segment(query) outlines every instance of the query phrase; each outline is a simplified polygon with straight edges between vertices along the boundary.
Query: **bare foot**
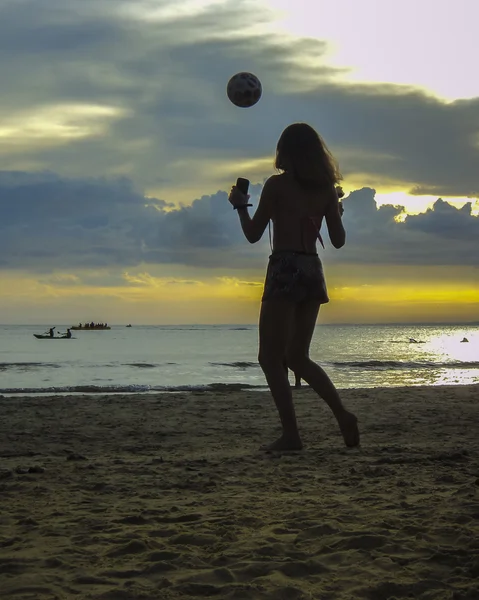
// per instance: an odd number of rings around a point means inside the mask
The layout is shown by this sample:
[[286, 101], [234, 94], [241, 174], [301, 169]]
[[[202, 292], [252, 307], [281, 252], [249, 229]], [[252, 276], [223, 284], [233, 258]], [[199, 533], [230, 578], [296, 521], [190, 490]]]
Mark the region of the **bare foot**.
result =
[[356, 416], [352, 413], [348, 411], [345, 411], [342, 416], [338, 418], [338, 422], [346, 447], [355, 447], [360, 445], [360, 435], [358, 425], [358, 420]]
[[302, 450], [303, 447], [301, 439], [297, 436], [287, 436], [283, 435], [277, 440], [269, 445], [265, 445], [261, 446], [260, 450], [270, 452], [293, 451], [297, 451]]

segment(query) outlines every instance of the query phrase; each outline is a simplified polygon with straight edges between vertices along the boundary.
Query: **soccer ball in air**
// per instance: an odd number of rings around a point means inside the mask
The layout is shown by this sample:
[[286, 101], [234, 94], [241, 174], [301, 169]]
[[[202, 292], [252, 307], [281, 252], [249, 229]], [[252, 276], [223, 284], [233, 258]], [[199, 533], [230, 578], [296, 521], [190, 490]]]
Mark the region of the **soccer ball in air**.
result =
[[262, 88], [261, 83], [257, 77], [253, 74], [248, 72], [241, 72], [233, 76], [229, 81], [227, 87], [227, 94], [229, 99], [235, 106], [243, 108], [251, 107], [257, 103], [261, 97], [262, 93]]

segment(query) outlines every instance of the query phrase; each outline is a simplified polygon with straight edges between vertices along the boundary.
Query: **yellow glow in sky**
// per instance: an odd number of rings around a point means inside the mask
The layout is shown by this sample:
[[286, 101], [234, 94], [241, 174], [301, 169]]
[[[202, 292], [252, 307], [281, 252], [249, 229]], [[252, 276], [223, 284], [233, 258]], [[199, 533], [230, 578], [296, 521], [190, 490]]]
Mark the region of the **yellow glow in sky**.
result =
[[204, 11], [217, 5], [223, 4], [225, 0], [183, 0], [180, 2], [162, 3], [155, 0], [140, 0], [123, 7], [122, 11], [125, 15], [133, 17], [137, 19], [154, 21], [154, 20], [177, 19], [186, 16], [190, 17], [193, 15], [200, 14]]
[[98, 135], [105, 132], [111, 119], [124, 115], [124, 111], [115, 107], [85, 104], [52, 104], [45, 106], [34, 107], [27, 112], [14, 113], [7, 118], [2, 118], [0, 126], [0, 145], [11, 151], [13, 146], [31, 145], [36, 143], [42, 146], [46, 146], [52, 143], [64, 143], [77, 139]]
[[[431, 207], [437, 200], [438, 196], [415, 196], [402, 192], [378, 192], [375, 198], [378, 206], [387, 204], [395, 206], [405, 206], [407, 214], [418, 214], [424, 212]], [[458, 209], [468, 202], [472, 202], [472, 214], [479, 215], [479, 203], [477, 200], [463, 197], [444, 197], [443, 199]]]
[[479, 21], [479, 2], [475, 0], [336, 0], [262, 0], [275, 14], [278, 29], [297, 36], [324, 39], [330, 43], [330, 52], [326, 62], [332, 65], [352, 69], [344, 78], [349, 81], [376, 82], [388, 82], [422, 87], [446, 99], [469, 98], [479, 96], [479, 79], [477, 75], [477, 25]]
[[[97, 285], [83, 283], [84, 278], [94, 278], [102, 273], [56, 273], [43, 280], [35, 276], [16, 273], [2, 273], [2, 280], [5, 284], [0, 291], [0, 311], [7, 316], [9, 322], [31, 322], [38, 323], [52, 321], [66, 323], [87, 319], [117, 323], [127, 322], [150, 324], [189, 323], [256, 323], [258, 316], [265, 272], [260, 270], [248, 277], [221, 275], [205, 277], [201, 273], [191, 268], [189, 280], [185, 275], [157, 277], [147, 271], [118, 273], [124, 284], [101, 287], [101, 276]], [[321, 322], [365, 323], [415, 321], [476, 321], [479, 302], [479, 286], [472, 283], [470, 273], [467, 269], [455, 279], [445, 283], [444, 272], [450, 270], [439, 267], [424, 269], [425, 278], [414, 268], [370, 266], [361, 268], [343, 266], [329, 269], [328, 285], [331, 302], [321, 309]], [[389, 276], [385, 277], [385, 268]]]
[[[190, 174], [195, 173], [205, 189], [214, 190], [229, 190], [229, 186], [234, 183], [238, 174], [246, 174], [253, 184], [262, 183], [275, 172], [274, 167], [274, 152], [269, 156], [246, 159], [216, 159], [214, 163], [206, 159], [199, 159], [194, 162], [180, 159], [171, 165], [170, 173], [177, 174], [179, 179], [186, 168]], [[408, 194], [404, 189], [414, 187], [413, 181], [409, 186], [401, 182], [390, 181], [383, 177], [375, 178], [376, 200], [378, 207], [385, 204], [397, 206], [404, 206], [407, 214], [418, 214], [427, 210], [437, 201], [438, 196], [423, 195], [419, 196]], [[177, 205], [183, 204], [191, 204], [192, 199], [197, 198], [202, 195], [196, 182], [189, 186], [183, 185], [162, 186], [157, 189], [153, 187], [146, 190], [149, 196], [167, 199]], [[371, 176], [365, 176], [358, 174], [353, 174], [345, 179], [342, 185], [346, 195], [355, 190], [365, 187], [371, 187]], [[442, 196], [444, 200], [459, 208], [468, 202], [472, 202], [472, 211], [473, 215], [479, 215], [479, 201], [475, 198]]]

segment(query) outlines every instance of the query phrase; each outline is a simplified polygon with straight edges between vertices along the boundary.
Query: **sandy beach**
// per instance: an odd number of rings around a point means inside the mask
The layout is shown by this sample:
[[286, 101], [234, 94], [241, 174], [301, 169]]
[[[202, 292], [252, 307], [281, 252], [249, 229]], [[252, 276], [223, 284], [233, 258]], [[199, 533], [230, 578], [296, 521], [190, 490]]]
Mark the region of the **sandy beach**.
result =
[[258, 452], [261, 443], [273, 441], [279, 432], [277, 417], [270, 394], [254, 391], [132, 395], [49, 397], [0, 397], [0, 598], [45, 600], [70, 598], [112, 600], [207, 598], [290, 600], [403, 600], [479, 600], [479, 385], [475, 386], [397, 388], [344, 391], [344, 401], [360, 418], [362, 448], [347, 450], [327, 408], [308, 388], [294, 392], [305, 449], [301, 453], [277, 455]]

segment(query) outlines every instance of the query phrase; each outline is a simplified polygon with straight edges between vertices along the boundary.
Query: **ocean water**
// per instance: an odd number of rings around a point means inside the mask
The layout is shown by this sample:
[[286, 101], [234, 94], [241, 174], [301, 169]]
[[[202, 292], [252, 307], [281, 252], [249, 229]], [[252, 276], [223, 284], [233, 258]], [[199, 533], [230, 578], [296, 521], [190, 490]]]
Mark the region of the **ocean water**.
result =
[[[32, 333], [44, 333], [45, 326], [26, 326], [0, 325], [0, 394], [69, 392], [88, 393], [182, 390], [213, 387], [248, 387], [265, 388], [265, 380], [257, 362], [257, 326], [220, 325], [216, 326], [114, 326], [108, 331], [74, 331], [75, 340], [36, 340]], [[317, 325], [310, 356], [322, 365], [339, 388], [368, 388], [380, 386], [467, 384], [479, 382], [479, 325], [375, 325], [347, 326]], [[57, 326], [57, 331], [64, 331], [67, 326]], [[460, 342], [466, 336], [468, 343]]]

